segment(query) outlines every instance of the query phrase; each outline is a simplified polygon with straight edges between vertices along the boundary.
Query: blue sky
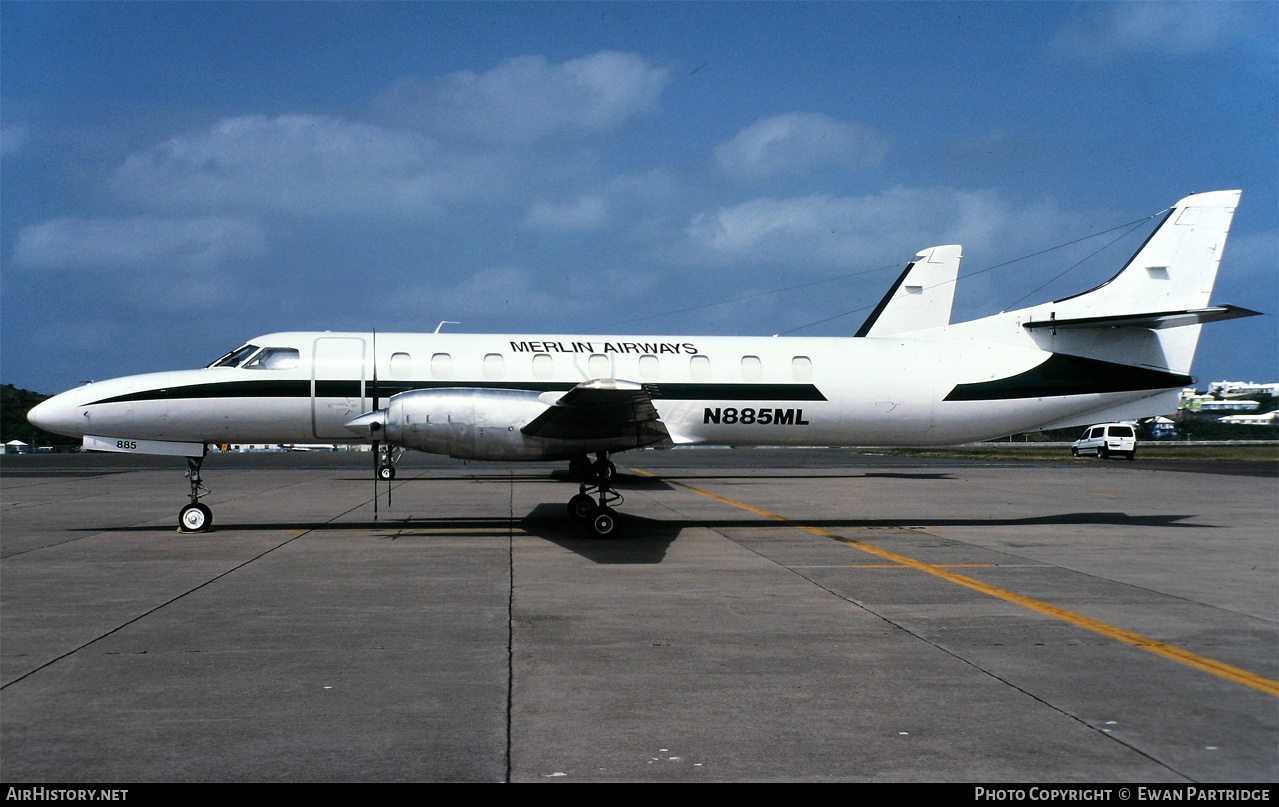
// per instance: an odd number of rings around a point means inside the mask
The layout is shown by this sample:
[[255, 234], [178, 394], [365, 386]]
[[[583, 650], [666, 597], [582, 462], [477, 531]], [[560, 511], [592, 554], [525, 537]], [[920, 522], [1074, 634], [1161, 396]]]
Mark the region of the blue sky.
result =
[[[851, 335], [915, 251], [942, 243], [965, 244], [955, 320], [1066, 296], [1111, 277], [1149, 230], [1111, 229], [1148, 218], [1191, 192], [1244, 189], [1214, 298], [1268, 314], [1206, 328], [1194, 371], [1202, 380], [1274, 381], [1279, 375], [1279, 168], [1276, 3], [33, 3], [0, 1], [0, 372], [5, 382], [51, 394], [90, 378], [200, 366], [251, 337], [276, 330], [431, 330], [443, 319], [465, 332]], [[1072, 247], [1027, 256], [1088, 235]]]

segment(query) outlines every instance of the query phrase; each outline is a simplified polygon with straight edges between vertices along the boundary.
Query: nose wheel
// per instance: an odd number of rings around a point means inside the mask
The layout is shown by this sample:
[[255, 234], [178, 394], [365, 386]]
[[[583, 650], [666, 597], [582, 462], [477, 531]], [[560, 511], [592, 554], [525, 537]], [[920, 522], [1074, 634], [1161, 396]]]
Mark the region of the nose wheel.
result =
[[211, 509], [202, 503], [196, 502], [182, 508], [179, 514], [179, 531], [193, 533], [206, 531], [211, 527], [213, 519]]

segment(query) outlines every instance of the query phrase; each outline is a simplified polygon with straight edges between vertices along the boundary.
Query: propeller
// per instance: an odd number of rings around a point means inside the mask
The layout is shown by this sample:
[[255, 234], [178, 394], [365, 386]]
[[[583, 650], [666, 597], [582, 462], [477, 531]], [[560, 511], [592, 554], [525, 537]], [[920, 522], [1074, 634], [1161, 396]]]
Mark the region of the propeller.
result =
[[[373, 499], [374, 509], [374, 519], [378, 521], [378, 481], [380, 477], [380, 452], [381, 442], [378, 438], [382, 430], [382, 424], [375, 418], [370, 425], [370, 432], [374, 437], [372, 444], [372, 449], [374, 469], [374, 495]], [[377, 367], [376, 328], [372, 332], [372, 411], [375, 412], [379, 409], [380, 401]], [[388, 487], [388, 505], [390, 493]]]

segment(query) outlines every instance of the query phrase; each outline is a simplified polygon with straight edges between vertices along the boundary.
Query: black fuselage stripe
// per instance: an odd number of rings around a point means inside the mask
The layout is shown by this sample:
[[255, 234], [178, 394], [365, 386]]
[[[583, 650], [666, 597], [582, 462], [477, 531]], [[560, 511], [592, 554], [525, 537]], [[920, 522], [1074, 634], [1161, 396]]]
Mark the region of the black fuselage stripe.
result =
[[[92, 402], [87, 405], [163, 400], [258, 398], [313, 398], [311, 379], [295, 380], [256, 380], [195, 384], [136, 391]], [[813, 384], [742, 384], [675, 383], [645, 385], [653, 399], [680, 400], [697, 400], [826, 401], [826, 397]], [[412, 390], [457, 388], [480, 389], [512, 389], [536, 392], [567, 391], [576, 385], [564, 382], [518, 382], [396, 381], [378, 380], [378, 396], [383, 399]], [[314, 397], [372, 397], [372, 382], [354, 380], [315, 380]]]
[[1037, 366], [1014, 376], [979, 383], [955, 385], [944, 401], [972, 401], [1003, 400], [1074, 395], [1141, 391], [1185, 387], [1195, 383], [1191, 376], [1064, 354], [1054, 354]]

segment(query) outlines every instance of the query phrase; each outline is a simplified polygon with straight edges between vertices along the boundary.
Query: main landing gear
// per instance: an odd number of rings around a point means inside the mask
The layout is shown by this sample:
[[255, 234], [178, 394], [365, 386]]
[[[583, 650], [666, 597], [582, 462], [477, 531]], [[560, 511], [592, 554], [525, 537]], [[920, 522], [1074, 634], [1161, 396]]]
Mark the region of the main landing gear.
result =
[[211, 530], [213, 519], [211, 509], [199, 501], [199, 497], [207, 493], [201, 482], [200, 471], [204, 457], [187, 457], [188, 469], [186, 475], [190, 482], [190, 503], [179, 510], [178, 525], [179, 532], [188, 533], [197, 533]]
[[623, 498], [610, 484], [616, 475], [616, 467], [607, 457], [607, 452], [599, 452], [593, 464], [585, 454], [570, 461], [569, 470], [579, 482], [579, 493], [571, 498], [567, 506], [570, 517], [584, 523], [595, 537], [607, 537], [613, 534], [617, 526], [616, 515], [611, 506], [622, 504]]

